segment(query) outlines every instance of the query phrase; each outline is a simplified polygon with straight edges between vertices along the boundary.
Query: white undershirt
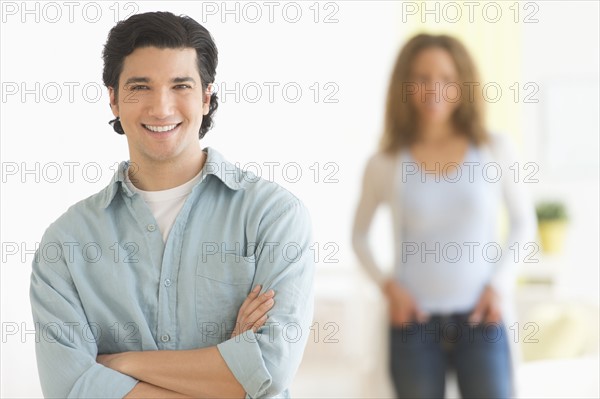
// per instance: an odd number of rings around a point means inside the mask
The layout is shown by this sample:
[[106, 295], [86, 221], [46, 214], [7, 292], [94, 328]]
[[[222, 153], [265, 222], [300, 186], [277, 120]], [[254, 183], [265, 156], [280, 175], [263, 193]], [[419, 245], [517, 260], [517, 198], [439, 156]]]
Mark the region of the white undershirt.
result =
[[166, 242], [170, 231], [174, 223], [177, 216], [196, 183], [203, 178], [201, 170], [197, 175], [187, 182], [179, 186], [170, 189], [158, 191], [147, 191], [141, 190], [136, 187], [127, 179], [125, 179], [126, 185], [132, 192], [137, 193], [141, 196], [150, 209], [158, 225], [163, 237], [163, 241]]

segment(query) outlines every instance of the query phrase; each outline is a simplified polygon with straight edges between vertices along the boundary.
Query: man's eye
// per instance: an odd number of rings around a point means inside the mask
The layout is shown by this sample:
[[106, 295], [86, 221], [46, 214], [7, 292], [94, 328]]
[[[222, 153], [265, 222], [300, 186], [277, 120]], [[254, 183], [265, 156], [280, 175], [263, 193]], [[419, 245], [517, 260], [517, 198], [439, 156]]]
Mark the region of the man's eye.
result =
[[185, 84], [179, 84], [181, 85], [176, 85], [175, 88], [180, 89], [189, 89], [193, 88], [189, 85]]
[[130, 88], [131, 91], [136, 91], [147, 90], [149, 89], [148, 86], [142, 85], [134, 85], [130, 86]]

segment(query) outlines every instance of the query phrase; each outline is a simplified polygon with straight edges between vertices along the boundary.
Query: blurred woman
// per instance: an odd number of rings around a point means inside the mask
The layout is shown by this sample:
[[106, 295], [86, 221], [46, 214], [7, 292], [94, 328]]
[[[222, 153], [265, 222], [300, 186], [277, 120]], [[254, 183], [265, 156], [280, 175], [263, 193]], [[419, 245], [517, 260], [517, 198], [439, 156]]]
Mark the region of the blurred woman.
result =
[[[513, 381], [508, 338], [500, 300], [514, 279], [515, 258], [524, 256], [526, 242], [533, 234], [534, 212], [514, 169], [518, 166], [511, 146], [503, 136], [490, 134], [484, 127], [482, 87], [474, 64], [465, 47], [456, 39], [449, 36], [420, 34], [410, 39], [400, 51], [392, 75], [387, 96], [384, 127], [379, 149], [368, 161], [364, 175], [362, 191], [353, 226], [353, 246], [359, 260], [387, 298], [389, 311], [391, 376], [398, 396], [404, 398], [444, 398], [446, 373], [449, 368], [455, 369], [462, 398], [509, 397], [513, 395]], [[368, 230], [376, 210], [382, 204], [389, 206], [393, 220], [395, 259], [393, 275], [388, 276], [377, 266], [368, 243]], [[510, 222], [508, 238], [502, 246], [497, 236], [499, 207], [504, 202]]]

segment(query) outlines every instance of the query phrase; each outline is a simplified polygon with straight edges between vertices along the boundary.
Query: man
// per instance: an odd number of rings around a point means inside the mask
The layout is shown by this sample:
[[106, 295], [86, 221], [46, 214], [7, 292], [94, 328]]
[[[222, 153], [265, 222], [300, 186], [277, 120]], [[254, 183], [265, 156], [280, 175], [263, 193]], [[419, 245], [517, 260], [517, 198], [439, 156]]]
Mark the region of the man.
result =
[[114, 130], [127, 137], [131, 161], [122, 162], [113, 180], [104, 190], [74, 205], [47, 229], [34, 259], [30, 294], [34, 319], [38, 328], [36, 352], [44, 396], [59, 397], [290, 397], [287, 389], [300, 363], [312, 317], [314, 264], [309, 253], [311, 230], [309, 214], [299, 199], [279, 186], [236, 168], [212, 148], [201, 148], [198, 142], [210, 128], [218, 97], [211, 93], [217, 62], [217, 50], [208, 31], [191, 18], [158, 12], [135, 15], [117, 24], [111, 31], [104, 49], [104, 82], [109, 91]]

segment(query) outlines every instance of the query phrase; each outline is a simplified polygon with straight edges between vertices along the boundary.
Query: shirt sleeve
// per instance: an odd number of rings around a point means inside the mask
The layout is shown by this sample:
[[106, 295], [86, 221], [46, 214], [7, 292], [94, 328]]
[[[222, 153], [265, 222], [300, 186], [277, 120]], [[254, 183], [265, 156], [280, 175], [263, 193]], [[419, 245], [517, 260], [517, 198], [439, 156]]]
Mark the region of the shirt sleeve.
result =
[[[517, 169], [520, 173], [516, 176], [514, 172], [518, 160], [516, 150], [508, 139], [498, 134], [493, 134], [491, 142], [493, 155], [500, 166], [502, 174], [501, 179], [502, 194], [509, 220], [509, 232], [502, 252], [502, 256], [495, 268], [489, 284], [501, 293], [509, 290], [515, 278], [517, 265], [523, 260], [524, 256], [530, 253], [527, 244], [534, 244], [536, 220], [535, 210], [528, 191], [528, 184], [523, 175], [523, 164], [519, 163]], [[517, 252], [514, 251], [515, 247], [519, 248]], [[515, 260], [515, 253], [518, 255]]]
[[97, 363], [96, 358], [98, 351], [94, 336], [94, 325], [89, 325], [77, 291], [70, 276], [64, 254], [66, 250], [58, 241], [43, 239], [32, 264], [30, 295], [33, 318], [36, 329], [36, 353], [39, 376], [44, 397], [79, 398], [122, 398], [137, 385], [137, 380]]
[[382, 188], [384, 176], [393, 172], [392, 170], [382, 171], [379, 155], [376, 154], [370, 158], [367, 164], [363, 175], [361, 195], [358, 205], [355, 212], [352, 234], [352, 243], [354, 251], [360, 263], [375, 283], [381, 287], [387, 277], [377, 265], [369, 245], [368, 236], [369, 229], [376, 210], [384, 199], [384, 196]]
[[254, 332], [250, 330], [217, 345], [221, 355], [236, 378], [244, 388], [248, 398], [272, 397], [281, 393], [289, 387], [298, 368], [309, 336], [314, 307], [314, 290], [313, 283], [315, 266], [313, 253], [310, 249], [312, 237], [312, 228], [308, 211], [298, 199], [294, 198], [275, 214], [273, 222], [265, 221], [265, 227], [260, 229], [257, 242], [256, 271], [254, 285], [262, 284], [261, 293], [273, 288], [275, 294], [275, 304], [269, 312], [266, 324]]

